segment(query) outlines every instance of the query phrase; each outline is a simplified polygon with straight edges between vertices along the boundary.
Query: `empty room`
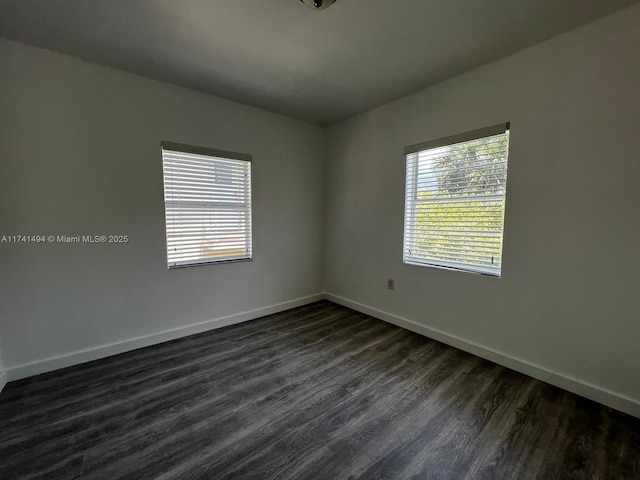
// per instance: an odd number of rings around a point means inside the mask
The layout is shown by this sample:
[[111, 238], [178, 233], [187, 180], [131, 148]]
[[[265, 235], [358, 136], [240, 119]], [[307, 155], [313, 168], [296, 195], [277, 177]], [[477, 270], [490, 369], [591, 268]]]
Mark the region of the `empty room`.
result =
[[640, 2], [633, 0], [0, 0], [0, 480], [221, 480], [225, 479], [348, 480], [640, 480]]

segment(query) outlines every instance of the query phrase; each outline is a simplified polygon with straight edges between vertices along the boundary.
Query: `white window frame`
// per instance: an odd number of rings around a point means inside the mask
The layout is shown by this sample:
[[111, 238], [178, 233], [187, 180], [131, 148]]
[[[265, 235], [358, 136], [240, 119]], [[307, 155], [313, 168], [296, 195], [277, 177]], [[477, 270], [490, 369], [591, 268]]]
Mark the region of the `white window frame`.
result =
[[[168, 269], [234, 262], [250, 261], [253, 257], [252, 240], [252, 210], [251, 193], [252, 183], [251, 172], [252, 156], [247, 154], [164, 141], [161, 142], [163, 166], [163, 180], [165, 215], [165, 234]], [[170, 233], [170, 228], [175, 232], [177, 221], [175, 211], [182, 206], [186, 209], [195, 207], [209, 208], [213, 211], [220, 210], [221, 206], [230, 211], [234, 211], [234, 207], [244, 219], [245, 228], [239, 230], [244, 238], [242, 245], [243, 254], [231, 253], [214, 259], [204, 253], [204, 237], [202, 233], [201, 254], [194, 253], [187, 259], [176, 260], [177, 253], [172, 256], [171, 249], [176, 250], [175, 238], [180, 234]], [[192, 161], [201, 162], [211, 161], [215, 172], [218, 167], [227, 169], [234, 164], [235, 176], [240, 169], [245, 172], [244, 185], [240, 185], [237, 205], [225, 198], [223, 202], [206, 198], [206, 194], [219, 195], [229, 188], [205, 186], [205, 192], [200, 200], [182, 200], [176, 197], [176, 186], [189, 181], [188, 176], [198, 175], [198, 172], [188, 175], [170, 171], [175, 161], [170, 158], [177, 155], [183, 155]], [[214, 229], [221, 227], [213, 221], [206, 223], [203, 214], [199, 219], [204, 223], [196, 225], [208, 230], [219, 239], [220, 233]], [[185, 234], [184, 241], [197, 241], [193, 234]], [[213, 182], [217, 183], [217, 174], [213, 175]], [[206, 179], [212, 178], [209, 171]], [[203, 180], [195, 179], [201, 184]]]
[[[500, 278], [502, 271], [502, 247], [504, 236], [504, 213], [506, 201], [506, 185], [509, 150], [508, 142], [510, 127], [510, 123], [505, 123], [439, 139], [410, 146], [404, 149], [406, 164], [405, 189], [405, 209], [403, 243], [403, 262], [407, 264], [432, 267], [485, 275]], [[439, 202], [446, 203], [481, 201], [502, 201], [502, 216], [500, 220], [500, 228], [499, 240], [500, 256], [498, 265], [494, 267], [440, 258], [430, 258], [423, 254], [417, 254], [416, 241], [418, 236], [419, 220], [416, 215], [419, 202], [426, 202], [418, 199], [419, 155], [432, 150], [503, 134], [507, 135], [507, 144], [504, 180], [505, 182], [504, 192], [496, 195], [471, 196], [442, 200], [434, 199], [428, 203], [435, 204]], [[476, 234], [479, 238], [486, 234], [481, 232]], [[455, 257], [456, 253], [444, 256]], [[498, 235], [491, 235], [494, 239]]]

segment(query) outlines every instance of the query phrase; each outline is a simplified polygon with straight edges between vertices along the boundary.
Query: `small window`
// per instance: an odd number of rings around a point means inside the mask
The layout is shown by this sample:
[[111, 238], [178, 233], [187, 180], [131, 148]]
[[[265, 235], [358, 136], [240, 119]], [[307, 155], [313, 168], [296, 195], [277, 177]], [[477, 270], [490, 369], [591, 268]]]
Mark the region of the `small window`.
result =
[[167, 250], [167, 260], [169, 268], [212, 263], [246, 260], [252, 259], [251, 204], [251, 155], [205, 149], [163, 142], [162, 146]]
[[406, 148], [406, 176], [404, 242], [403, 262], [409, 264], [440, 267], [501, 277], [501, 269], [509, 136], [509, 124], [504, 124]]

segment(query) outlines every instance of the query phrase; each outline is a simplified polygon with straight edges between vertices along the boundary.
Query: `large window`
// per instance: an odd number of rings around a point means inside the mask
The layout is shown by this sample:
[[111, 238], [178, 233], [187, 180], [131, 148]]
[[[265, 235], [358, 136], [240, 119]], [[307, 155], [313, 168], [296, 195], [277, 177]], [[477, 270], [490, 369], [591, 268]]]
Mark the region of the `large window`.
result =
[[504, 124], [406, 148], [406, 180], [404, 246], [403, 261], [409, 264], [432, 266], [485, 274], [497, 277], [501, 276], [503, 234], [509, 137], [509, 124]]
[[220, 151], [163, 142], [162, 147], [166, 228], [167, 260], [169, 268], [201, 264], [245, 260], [250, 260], [252, 256], [251, 213], [251, 155]]

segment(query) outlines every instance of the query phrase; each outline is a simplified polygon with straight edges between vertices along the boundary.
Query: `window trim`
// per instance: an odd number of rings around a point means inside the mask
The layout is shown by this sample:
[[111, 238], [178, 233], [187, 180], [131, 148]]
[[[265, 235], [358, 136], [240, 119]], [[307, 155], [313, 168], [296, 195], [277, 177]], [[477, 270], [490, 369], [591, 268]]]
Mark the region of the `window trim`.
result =
[[510, 129], [510, 122], [507, 122], [467, 132], [438, 139], [409, 146], [404, 148], [404, 156], [414, 153], [417, 153], [421, 151], [450, 145], [465, 142], [476, 140], [486, 137], [503, 134]]
[[204, 147], [195, 146], [167, 141], [161, 141], [161, 148], [163, 149], [181, 152], [191, 154], [202, 155], [225, 158], [235, 160], [239, 160], [252, 162], [252, 155], [241, 153]]
[[[249, 234], [253, 237], [253, 189], [251, 184], [253, 179], [253, 159], [252, 155], [243, 153], [186, 144], [162, 140], [160, 143], [162, 156], [164, 150], [174, 151], [189, 154], [202, 155], [232, 160], [237, 160], [249, 162], [251, 175], [249, 189], [250, 217]], [[216, 264], [222, 264], [246, 262], [251, 262], [253, 259], [253, 238], [250, 239], [251, 250], [250, 257], [234, 258], [197, 262], [184, 262], [171, 265], [167, 262], [167, 271]], [[162, 183], [163, 193], [163, 205], [165, 210], [164, 229], [165, 237], [164, 250], [168, 255], [167, 246], [166, 198], [164, 196], [165, 185], [164, 172], [163, 173]]]
[[[405, 207], [403, 225], [403, 251], [402, 256], [403, 264], [413, 266], [423, 267], [423, 266], [483, 276], [498, 279], [502, 278], [502, 261], [498, 275], [491, 270], [481, 266], [443, 260], [420, 258], [413, 258], [408, 262], [405, 247], [407, 242], [406, 233], [406, 223], [408, 217], [415, 218], [416, 201], [410, 203], [411, 212], [407, 211], [408, 178], [407, 180], [408, 170], [406, 164], [408, 156], [422, 151], [476, 140], [492, 136], [505, 134], [510, 131], [510, 122], [495, 125], [437, 139], [404, 147], [405, 173], [404, 185], [405, 191]], [[506, 185], [505, 188], [504, 199], [505, 203], [502, 221], [502, 231], [501, 240], [504, 244], [506, 205]], [[414, 184], [412, 191], [417, 192], [418, 175], [414, 173], [412, 177]], [[415, 242], [415, 237], [409, 237], [409, 242]], [[509, 148], [506, 155], [508, 160], [509, 154]]]

